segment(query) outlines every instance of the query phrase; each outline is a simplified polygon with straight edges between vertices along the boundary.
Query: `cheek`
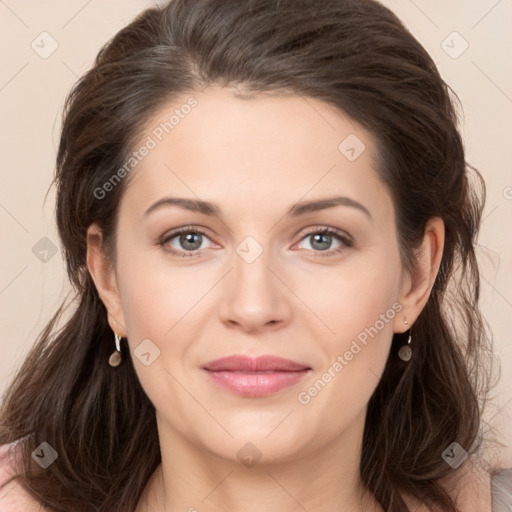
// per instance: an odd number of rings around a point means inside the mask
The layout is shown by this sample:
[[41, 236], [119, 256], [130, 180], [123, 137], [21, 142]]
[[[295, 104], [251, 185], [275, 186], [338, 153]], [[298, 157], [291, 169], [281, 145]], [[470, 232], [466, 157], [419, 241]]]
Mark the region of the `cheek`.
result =
[[[134, 267], [132, 271], [125, 271], [122, 275], [120, 290], [122, 306], [127, 329], [131, 342], [141, 337], [160, 338], [171, 325], [172, 317], [169, 312], [175, 310], [170, 302], [173, 296], [172, 292], [164, 295], [164, 290], [156, 288], [150, 277], [151, 272], [147, 269], [139, 270]], [[168, 323], [166, 328], [165, 322], [166, 318]]]
[[[117, 264], [119, 279], [119, 288], [124, 316], [128, 333], [134, 341], [141, 337], [153, 337], [157, 340], [165, 339], [166, 334], [187, 312], [201, 295], [196, 285], [187, 273], [177, 267], [173, 268], [159, 253], [161, 249], [157, 247], [145, 247], [140, 240], [132, 240], [127, 235], [123, 240], [120, 236]], [[130, 250], [123, 251], [121, 247], [130, 247]]]
[[[303, 393], [299, 398], [299, 403], [305, 406], [327, 411], [332, 418], [333, 424], [340, 428], [339, 423], [356, 416], [365, 406], [379, 382], [386, 363], [393, 335], [395, 319], [403, 307], [396, 301], [400, 266], [392, 264], [382, 265], [376, 257], [374, 263], [356, 271], [338, 273], [330, 280], [329, 301], [325, 300], [322, 317], [335, 334], [323, 336], [322, 348], [326, 356], [325, 367], [315, 375], [315, 380], [302, 389]], [[380, 261], [390, 261], [384, 258]]]
[[365, 408], [379, 382], [386, 363], [392, 337], [391, 321], [380, 330], [372, 326], [361, 329], [353, 329], [355, 335], [339, 337], [335, 345], [331, 347], [326, 366], [321, 369], [299, 392], [297, 399], [300, 406], [304, 408], [303, 415], [323, 417], [324, 428], [334, 436], [347, 427]]
[[[372, 331], [373, 337], [377, 337], [382, 331], [385, 337], [393, 331], [393, 320], [401, 307], [396, 301], [398, 296], [400, 269], [399, 265], [390, 261], [390, 255], [377, 255], [373, 258], [363, 258], [356, 264], [343, 266], [329, 274], [324, 281], [324, 286], [316, 288], [309, 296], [314, 304], [315, 310], [319, 312], [322, 318], [335, 334], [332, 338], [339, 341], [335, 349], [342, 349], [345, 344], [358, 337], [363, 343], [368, 330]], [[375, 327], [379, 333], [375, 333]]]

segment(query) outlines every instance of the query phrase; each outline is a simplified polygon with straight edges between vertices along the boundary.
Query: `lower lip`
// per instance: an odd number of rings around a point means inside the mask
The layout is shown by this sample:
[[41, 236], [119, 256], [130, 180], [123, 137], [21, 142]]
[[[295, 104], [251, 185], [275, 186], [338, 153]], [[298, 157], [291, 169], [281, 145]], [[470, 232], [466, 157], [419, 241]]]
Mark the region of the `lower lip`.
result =
[[252, 373], [246, 373], [231, 371], [206, 371], [213, 383], [219, 387], [240, 396], [257, 397], [267, 396], [276, 393], [282, 389], [293, 385], [302, 380], [309, 371], [309, 369], [298, 371], [283, 371]]

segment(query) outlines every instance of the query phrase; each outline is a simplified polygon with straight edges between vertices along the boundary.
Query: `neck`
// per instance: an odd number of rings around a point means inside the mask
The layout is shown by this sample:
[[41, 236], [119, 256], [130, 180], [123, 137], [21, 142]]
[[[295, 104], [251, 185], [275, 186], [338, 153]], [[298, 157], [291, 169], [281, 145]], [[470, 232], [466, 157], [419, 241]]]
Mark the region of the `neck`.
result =
[[358, 424], [345, 432], [343, 436], [323, 445], [315, 451], [300, 454], [289, 460], [263, 464], [258, 463], [251, 467], [246, 467], [238, 461], [221, 458], [201, 447], [191, 444], [176, 432], [164, 425], [157, 416], [162, 456], [162, 462], [153, 475], [140, 502], [137, 512], [219, 512], [227, 510], [235, 512], [295, 512], [299, 510], [321, 510], [325, 512], [382, 512], [383, 510], [371, 494], [365, 490], [359, 475], [362, 430]]

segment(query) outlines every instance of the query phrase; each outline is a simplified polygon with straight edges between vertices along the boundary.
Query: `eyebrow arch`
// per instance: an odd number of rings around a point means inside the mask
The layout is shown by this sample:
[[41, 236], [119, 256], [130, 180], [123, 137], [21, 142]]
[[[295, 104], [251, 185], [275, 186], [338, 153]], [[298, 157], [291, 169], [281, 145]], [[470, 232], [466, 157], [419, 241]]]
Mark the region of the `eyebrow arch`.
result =
[[[309, 213], [319, 211], [341, 205], [355, 208], [364, 213], [370, 220], [373, 217], [367, 208], [357, 201], [345, 196], [331, 196], [323, 199], [299, 202], [291, 206], [285, 217], [297, 217]], [[152, 212], [164, 206], [174, 205], [190, 211], [196, 212], [211, 216], [220, 217], [221, 212], [219, 207], [213, 203], [201, 200], [183, 198], [165, 197], [153, 203], [145, 212], [144, 217]]]

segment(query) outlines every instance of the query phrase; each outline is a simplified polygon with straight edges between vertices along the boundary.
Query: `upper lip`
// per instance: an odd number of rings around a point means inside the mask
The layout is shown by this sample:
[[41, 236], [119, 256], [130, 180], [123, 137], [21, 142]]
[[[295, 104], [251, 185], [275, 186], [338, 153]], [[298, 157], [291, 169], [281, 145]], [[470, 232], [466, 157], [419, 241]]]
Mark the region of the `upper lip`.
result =
[[212, 371], [241, 371], [252, 372], [275, 371], [299, 371], [309, 369], [309, 367], [294, 361], [270, 355], [266, 355], [255, 357], [251, 357], [244, 355], [233, 355], [215, 360], [208, 363], [203, 366], [204, 369]]

